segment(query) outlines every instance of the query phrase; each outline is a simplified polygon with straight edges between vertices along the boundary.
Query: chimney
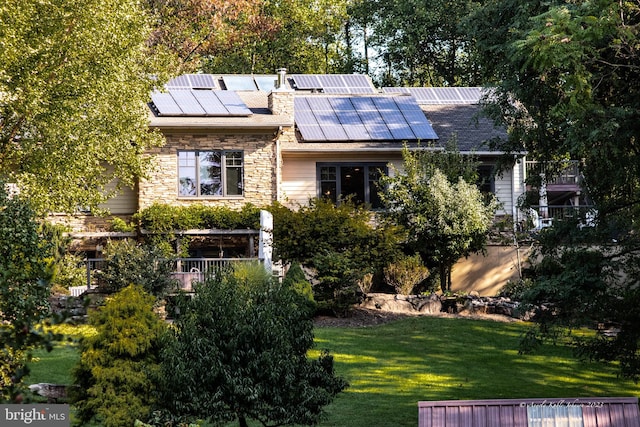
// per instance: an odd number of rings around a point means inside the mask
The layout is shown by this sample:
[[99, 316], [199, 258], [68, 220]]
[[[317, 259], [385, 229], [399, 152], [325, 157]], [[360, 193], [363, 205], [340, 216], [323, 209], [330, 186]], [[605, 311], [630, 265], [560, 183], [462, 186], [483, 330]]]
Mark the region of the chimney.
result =
[[288, 88], [286, 81], [286, 68], [281, 68], [276, 70], [277, 74], [277, 78], [275, 82], [275, 88], [268, 94], [268, 107], [273, 115], [289, 115], [293, 121], [294, 91]]
[[286, 89], [286, 68], [280, 68], [276, 70], [277, 74], [277, 78], [275, 87], [277, 91], [278, 90]]

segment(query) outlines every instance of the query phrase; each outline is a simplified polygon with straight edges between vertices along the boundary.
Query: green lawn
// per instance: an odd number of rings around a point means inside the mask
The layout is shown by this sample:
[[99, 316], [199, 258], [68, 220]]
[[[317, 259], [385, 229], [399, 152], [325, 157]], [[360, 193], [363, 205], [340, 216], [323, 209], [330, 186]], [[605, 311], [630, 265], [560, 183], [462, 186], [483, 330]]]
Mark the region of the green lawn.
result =
[[[527, 327], [521, 323], [502, 323], [486, 321], [425, 317], [417, 317], [396, 321], [385, 325], [363, 328], [316, 328], [317, 351], [326, 348], [335, 356], [336, 370], [350, 382], [350, 386], [327, 410], [329, 417], [321, 426], [359, 427], [412, 426], [417, 425], [417, 404], [418, 400], [607, 396], [630, 396], [640, 394], [640, 387], [632, 382], [617, 378], [615, 367], [579, 361], [571, 357], [571, 350], [563, 346], [546, 345], [535, 355], [518, 355], [517, 348], [519, 336]], [[50, 353], [39, 353], [40, 360], [32, 365], [31, 382], [67, 382], [69, 369], [77, 359], [77, 353], [72, 349], [61, 347]]]

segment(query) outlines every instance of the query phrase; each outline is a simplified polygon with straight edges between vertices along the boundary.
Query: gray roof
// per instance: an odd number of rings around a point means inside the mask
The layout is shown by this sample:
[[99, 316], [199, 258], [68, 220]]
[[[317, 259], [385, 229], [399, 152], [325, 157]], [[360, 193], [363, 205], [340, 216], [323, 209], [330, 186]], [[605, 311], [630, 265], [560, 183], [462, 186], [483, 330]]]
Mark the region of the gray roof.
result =
[[506, 138], [506, 131], [495, 127], [489, 119], [479, 116], [482, 106], [475, 104], [422, 104], [420, 106], [425, 113], [433, 128], [439, 138], [439, 144], [443, 145], [451, 138], [457, 134], [458, 147], [461, 152], [485, 152], [492, 151], [485, 143], [493, 138], [498, 137]]

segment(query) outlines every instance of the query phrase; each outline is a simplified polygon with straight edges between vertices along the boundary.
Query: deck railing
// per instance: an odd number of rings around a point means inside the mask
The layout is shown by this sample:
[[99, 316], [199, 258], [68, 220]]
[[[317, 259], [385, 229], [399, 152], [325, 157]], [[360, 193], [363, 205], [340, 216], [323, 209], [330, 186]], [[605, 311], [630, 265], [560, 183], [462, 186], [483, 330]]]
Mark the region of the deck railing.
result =
[[525, 164], [526, 172], [526, 176], [545, 174], [547, 181], [547, 185], [558, 185], [556, 184], [566, 185], [570, 184], [575, 185], [580, 184], [581, 177], [579, 168], [580, 162], [576, 161], [568, 161], [555, 164], [550, 164], [534, 161], [526, 161]]
[[[191, 291], [193, 282], [202, 282], [208, 277], [233, 264], [239, 262], [254, 262], [260, 260], [257, 258], [178, 258], [172, 261], [174, 266], [172, 275], [179, 283], [182, 290]], [[103, 268], [105, 260], [101, 258], [89, 258], [84, 260], [86, 271], [86, 285], [69, 288], [72, 296], [78, 296], [86, 290], [97, 287], [95, 273]]]
[[533, 221], [533, 228], [541, 228], [550, 227], [554, 221], [574, 219], [578, 219], [584, 225], [588, 226], [593, 225], [595, 218], [596, 211], [594, 206], [586, 205], [575, 206], [559, 205], [550, 205], [544, 206], [534, 205], [530, 207], [531, 211], [523, 213], [526, 219]]

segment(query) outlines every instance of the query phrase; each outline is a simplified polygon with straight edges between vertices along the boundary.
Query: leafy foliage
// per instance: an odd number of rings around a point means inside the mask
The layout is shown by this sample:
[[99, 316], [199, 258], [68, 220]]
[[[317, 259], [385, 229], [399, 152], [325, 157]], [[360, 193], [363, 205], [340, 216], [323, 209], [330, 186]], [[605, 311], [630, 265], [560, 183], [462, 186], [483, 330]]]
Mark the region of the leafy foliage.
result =
[[0, 401], [11, 401], [21, 394], [23, 377], [28, 373], [25, 364], [28, 360], [30, 348], [40, 345], [48, 345], [48, 338], [37, 325], [41, 321], [49, 314], [50, 279], [53, 273], [52, 268], [51, 246], [43, 237], [40, 226], [30, 205], [25, 199], [17, 195], [9, 197], [4, 184], [0, 182], [0, 268]]
[[148, 163], [141, 155], [150, 147], [160, 145], [163, 141], [159, 132], [149, 131], [147, 101], [153, 88], [162, 81], [166, 63], [160, 56], [152, 56], [146, 45], [150, 32], [149, 17], [136, 0], [89, 0], [81, 4], [71, 1], [44, 2], [36, 0], [6, 0], [0, 6], [0, 159], [0, 175], [15, 183], [38, 211], [75, 212], [79, 206], [95, 208], [122, 185], [132, 186], [136, 178], [144, 175]]
[[429, 277], [429, 270], [423, 264], [422, 259], [419, 254], [408, 256], [388, 265], [384, 270], [385, 281], [395, 289], [398, 294], [408, 295], [412, 293], [415, 287]]
[[315, 424], [322, 415], [322, 410], [347, 384], [333, 373], [333, 358], [326, 351], [316, 360], [308, 360], [307, 353], [313, 345], [313, 324], [307, 300], [295, 291], [273, 279], [260, 264], [255, 263], [212, 278], [197, 288], [195, 296], [181, 310], [182, 315], [176, 319], [174, 334], [164, 353], [163, 363], [166, 386], [163, 390], [166, 395], [160, 400], [170, 414], [181, 416], [184, 420], [209, 419], [214, 422], [238, 419], [241, 426], [246, 426], [247, 419], [259, 420], [264, 425]]
[[155, 401], [155, 394], [150, 392], [159, 382], [160, 368], [158, 357], [162, 344], [162, 337], [166, 332], [167, 326], [153, 311], [155, 299], [140, 287], [131, 285], [121, 290], [108, 300], [106, 305], [90, 313], [89, 318], [90, 324], [95, 327], [97, 334], [85, 338], [81, 343], [81, 358], [73, 373], [77, 387], [72, 389], [71, 399], [77, 409], [77, 415], [82, 423], [95, 420], [108, 427], [131, 426], [136, 419], [143, 419], [147, 417]]
[[175, 289], [177, 285], [176, 281], [170, 277], [174, 270], [173, 260], [155, 246], [149, 245], [140, 245], [130, 239], [109, 241], [104, 252], [104, 264], [101, 270], [96, 272], [95, 276], [100, 290], [109, 293], [115, 293], [131, 285], [139, 285], [147, 292], [158, 297], [164, 296], [167, 292]]
[[533, 284], [527, 294], [540, 322], [538, 330], [530, 333], [533, 342], [553, 333], [557, 326], [572, 325], [614, 324], [619, 331], [615, 337], [599, 336], [594, 340], [582, 341], [579, 347], [583, 356], [620, 362], [623, 374], [636, 379], [640, 378], [640, 315], [637, 311], [637, 276], [640, 254], [637, 225], [640, 190], [640, 157], [636, 148], [640, 133], [640, 94], [637, 82], [640, 77], [638, 42], [638, 27], [640, 23], [640, 5], [636, 2], [593, 1], [586, 2], [502, 0], [489, 3], [476, 14], [472, 33], [484, 58], [483, 67], [497, 82], [495, 92], [487, 102], [487, 115], [510, 129], [509, 140], [494, 142], [497, 148], [509, 152], [526, 150], [531, 157], [546, 163], [580, 158], [584, 190], [598, 208], [594, 227], [585, 227], [576, 220], [560, 223], [540, 235], [537, 243], [543, 258], [534, 271]]
[[134, 215], [134, 221], [143, 229], [156, 233], [168, 233], [175, 230], [198, 229], [260, 229], [260, 209], [249, 203], [245, 205], [238, 211], [225, 206], [206, 206], [198, 204], [194, 204], [187, 206], [175, 206], [156, 203]]
[[371, 212], [348, 201], [344, 201], [337, 206], [327, 199], [312, 199], [309, 204], [293, 211], [275, 202], [269, 209], [274, 217], [274, 258], [288, 262], [297, 262], [315, 270], [319, 283], [314, 284], [314, 293], [318, 302], [324, 301], [341, 300], [346, 304], [354, 302], [359, 280], [367, 273], [381, 274], [386, 263], [400, 256], [400, 243], [401, 235], [397, 227], [380, 221], [375, 224]]
[[406, 229], [408, 246], [413, 251], [420, 254], [427, 267], [437, 267], [442, 291], [450, 290], [450, 275], [452, 267], [458, 259], [471, 253], [483, 250], [497, 205], [494, 197], [487, 200], [475, 184], [465, 181], [464, 177], [470, 180], [475, 176], [464, 171], [471, 170], [469, 160], [456, 161], [459, 155], [455, 152], [450, 154], [424, 151], [412, 152], [405, 148], [403, 152], [403, 171], [398, 171], [392, 176], [384, 177], [381, 181], [385, 188], [382, 197], [388, 208], [388, 214], [391, 219]]
[[369, 30], [371, 34], [366, 41], [378, 52], [379, 60], [385, 64], [386, 72], [382, 79], [385, 85], [433, 86], [476, 85], [480, 84], [480, 75], [478, 71], [476, 53], [473, 39], [469, 37], [466, 25], [466, 16], [484, 2], [463, 0], [445, 2], [436, 0], [419, 1], [413, 0], [402, 0], [391, 2], [379, 0], [355, 1], [352, 7], [352, 15], [356, 23]]

